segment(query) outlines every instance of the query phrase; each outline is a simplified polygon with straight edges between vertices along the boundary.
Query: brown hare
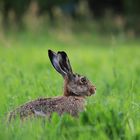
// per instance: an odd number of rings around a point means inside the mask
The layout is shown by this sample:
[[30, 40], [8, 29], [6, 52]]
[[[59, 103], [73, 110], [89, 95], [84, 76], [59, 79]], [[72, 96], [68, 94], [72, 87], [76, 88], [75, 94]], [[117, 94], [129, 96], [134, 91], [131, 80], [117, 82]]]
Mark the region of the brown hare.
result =
[[84, 110], [85, 98], [87, 96], [89, 96], [95, 93], [96, 89], [97, 88], [93, 85], [91, 83], [85, 76], [82, 76], [78, 74], [74, 74], [71, 67], [69, 60], [66, 53], [64, 51], [58, 52], [56, 53], [50, 50], [48, 50], [48, 55], [53, 66], [63, 77], [64, 79], [64, 87], [63, 96], [50, 98], [41, 98], [27, 103], [17, 108], [9, 114], [8, 119], [9, 122], [17, 116], [19, 116], [21, 120], [26, 119], [24, 118], [35, 116], [39, 116], [46, 117], [46, 116], [50, 118], [51, 114], [54, 112], [59, 113], [57, 114], [61, 115], [65, 113], [68, 113], [73, 116], [78, 116], [78, 113]]

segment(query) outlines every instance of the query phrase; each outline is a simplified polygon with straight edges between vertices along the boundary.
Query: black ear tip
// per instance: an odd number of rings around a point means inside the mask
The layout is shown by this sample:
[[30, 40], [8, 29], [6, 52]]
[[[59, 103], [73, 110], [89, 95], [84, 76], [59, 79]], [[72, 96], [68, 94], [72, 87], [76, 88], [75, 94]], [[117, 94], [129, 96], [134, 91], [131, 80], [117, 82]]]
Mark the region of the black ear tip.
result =
[[48, 56], [51, 58], [53, 56], [54, 52], [53, 51], [49, 49], [48, 52]]
[[48, 50], [48, 56], [50, 57], [52, 55], [52, 51], [50, 50]]
[[60, 51], [57, 53], [62, 55], [62, 57], [67, 57], [67, 56], [66, 52], [62, 51]]
[[65, 54], [67, 53], [63, 51], [58, 51], [58, 53]]
[[52, 53], [52, 50], [49, 49], [48, 52], [48, 54]]

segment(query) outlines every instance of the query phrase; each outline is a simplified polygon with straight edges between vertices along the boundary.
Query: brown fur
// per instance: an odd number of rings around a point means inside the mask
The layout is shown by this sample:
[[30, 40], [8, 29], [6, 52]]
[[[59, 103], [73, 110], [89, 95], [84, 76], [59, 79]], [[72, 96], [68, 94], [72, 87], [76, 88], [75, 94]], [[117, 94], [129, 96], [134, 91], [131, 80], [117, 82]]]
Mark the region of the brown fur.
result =
[[70, 96], [66, 97], [67, 96], [60, 96], [62, 97], [48, 98], [44, 98], [38, 99], [34, 101], [32, 101], [23, 105], [15, 110], [16, 111], [11, 112], [8, 120], [11, 121], [11, 119], [17, 117], [15, 116], [19, 116], [22, 120], [30, 116], [40, 116], [44, 117], [46, 116], [50, 117], [53, 112], [55, 112], [59, 114], [60, 115], [65, 114], [63, 113], [68, 113], [73, 116], [77, 116], [79, 111], [80, 112], [83, 111], [84, 107], [84, 98], [74, 96]]
[[67, 96], [69, 96], [70, 92], [69, 94], [67, 87], [68, 81], [67, 76], [64, 80], [64, 94], [62, 95]]

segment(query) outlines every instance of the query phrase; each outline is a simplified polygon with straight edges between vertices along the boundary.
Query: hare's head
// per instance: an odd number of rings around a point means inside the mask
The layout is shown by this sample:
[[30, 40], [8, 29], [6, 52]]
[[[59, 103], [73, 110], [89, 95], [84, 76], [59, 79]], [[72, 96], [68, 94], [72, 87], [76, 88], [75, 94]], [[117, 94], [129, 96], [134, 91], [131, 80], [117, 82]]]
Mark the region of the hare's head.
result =
[[89, 96], [95, 93], [96, 89], [97, 88], [93, 85], [91, 83], [85, 76], [82, 76], [78, 74], [74, 74], [71, 67], [69, 60], [66, 53], [64, 51], [58, 52], [56, 53], [50, 50], [49, 49], [48, 54], [52, 64], [57, 71], [62, 75], [65, 81], [64, 90], [64, 95], [67, 96]]

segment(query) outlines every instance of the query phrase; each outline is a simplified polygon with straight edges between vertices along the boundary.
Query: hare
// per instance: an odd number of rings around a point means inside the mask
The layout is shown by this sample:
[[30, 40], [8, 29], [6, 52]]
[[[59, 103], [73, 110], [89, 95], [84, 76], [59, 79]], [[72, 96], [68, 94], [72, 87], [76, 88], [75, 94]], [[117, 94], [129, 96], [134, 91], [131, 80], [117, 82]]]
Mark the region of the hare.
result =
[[84, 111], [85, 101], [86, 96], [89, 96], [95, 93], [96, 89], [97, 88], [93, 85], [91, 83], [85, 76], [82, 76], [78, 74], [73, 73], [69, 60], [66, 53], [64, 51], [60, 51], [56, 53], [51, 50], [48, 50], [48, 55], [53, 66], [56, 70], [58, 72], [63, 76], [64, 80], [64, 87], [63, 96], [50, 98], [41, 98], [27, 103], [17, 108], [9, 114], [8, 119], [9, 122], [17, 116], [22, 120], [29, 117], [35, 116], [39, 116], [46, 117], [46, 116], [50, 118], [53, 112], [55, 112], [59, 114], [60, 116], [65, 113], [67, 113], [75, 117], [76, 116], [78, 116], [79, 112]]

